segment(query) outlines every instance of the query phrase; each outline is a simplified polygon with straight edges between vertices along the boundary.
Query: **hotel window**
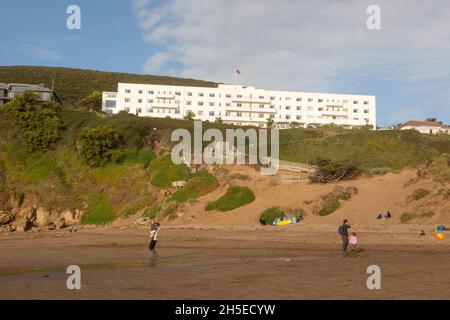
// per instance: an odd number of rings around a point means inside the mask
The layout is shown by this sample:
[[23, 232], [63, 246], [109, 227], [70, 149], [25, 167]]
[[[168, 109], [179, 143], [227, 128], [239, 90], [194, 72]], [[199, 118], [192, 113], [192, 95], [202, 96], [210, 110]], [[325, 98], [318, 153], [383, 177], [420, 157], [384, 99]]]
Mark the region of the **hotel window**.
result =
[[264, 118], [264, 114], [262, 113], [260, 113], [259, 116], [259, 118]]
[[138, 99], [138, 103], [142, 103], [142, 99]]
[[198, 113], [199, 116], [203, 116], [203, 112], [204, 114], [203, 110], [199, 110]]
[[152, 99], [148, 99], [148, 103], [153, 103], [155, 101]]
[[230, 94], [226, 94], [226, 98], [231, 98], [231, 95]]
[[138, 93], [141, 94], [144, 92], [141, 90], [139, 90]]
[[237, 112], [236, 115], [238, 117], [242, 117], [242, 113], [241, 112]]
[[131, 93], [131, 90], [129, 89], [125, 89], [125, 93]]
[[291, 97], [286, 97], [285, 100], [287, 101], [291, 101]]
[[202, 93], [197, 94], [201, 97], [203, 97], [205, 95]]
[[369, 101], [364, 101], [364, 105], [368, 105], [369, 103]]
[[302, 110], [302, 107], [301, 106], [297, 106], [296, 108], [298, 111]]
[[[319, 111], [323, 111], [323, 107], [319, 107], [318, 110]], [[334, 111], [334, 110], [333, 109], [333, 111]]]
[[132, 100], [129, 98], [125, 98], [125, 100], [124, 101], [128, 103]]
[[309, 106], [308, 109], [308, 111], [313, 111], [313, 107], [311, 106]]
[[259, 96], [259, 99], [265, 99], [265, 97], [263, 96]]
[[301, 115], [297, 115], [296, 118], [297, 120], [301, 120], [302, 118], [302, 116]]
[[343, 103], [346, 104], [348, 103], [348, 100], [343, 100]]
[[210, 93], [209, 96], [210, 97], [214, 98], [215, 96], [215, 94], [214, 93]]
[[302, 100], [302, 98], [297, 98], [296, 101], [301, 102]]
[[353, 103], [354, 104], [356, 105], [360, 103], [359, 102], [358, 100], [354, 100]]
[[360, 119], [358, 118], [353, 118], [353, 120], [358, 121]]
[[358, 113], [359, 109], [353, 109], [353, 113]]
[[368, 114], [369, 112], [368, 108], [367, 110], [366, 108], [364, 111], [365, 114]]
[[153, 109], [152, 108], [148, 108], [147, 111], [147, 113], [152, 113], [153, 111]]
[[322, 99], [318, 99], [318, 102], [321, 103], [325, 100]]
[[242, 98], [244, 96], [241, 95], [237, 95], [237, 98]]
[[130, 108], [125, 108], [125, 110], [128, 114], [130, 112]]
[[188, 92], [187, 95], [188, 96], [192, 96], [192, 92]]
[[231, 103], [226, 103], [226, 107], [230, 107], [231, 105]]
[[290, 115], [285, 115], [285, 119], [288, 120], [290, 119]]
[[286, 106], [285, 108], [286, 110], [290, 110], [291, 108], [291, 106]]
[[180, 114], [180, 110], [176, 109], [178, 110], [175, 110], [175, 114]]
[[209, 106], [214, 107], [215, 105], [215, 103], [214, 102], [210, 102], [209, 105]]
[[269, 98], [272, 100], [275, 100], [275, 97], [273, 96]]
[[209, 116], [214, 116], [215, 114], [215, 112], [214, 111], [210, 111], [209, 114]]
[[192, 101], [188, 101], [187, 100], [186, 105], [190, 106], [192, 103]]
[[242, 107], [242, 103], [237, 103], [237, 107]]
[[260, 104], [259, 107], [260, 108], [264, 108], [264, 104]]
[[202, 106], [205, 104], [203, 102], [199, 101], [198, 104], [198, 106]]
[[367, 118], [364, 119], [366, 123], [367, 125], [369, 123], [369, 119]]
[[313, 98], [308, 98], [308, 102], [313, 102]]
[[142, 113], [142, 108], [137, 108], [136, 111], [136, 113], [139, 113], [137, 114]]
[[151, 90], [147, 92], [150, 94], [154, 94], [154, 92], [155, 91]]
[[180, 96], [181, 96], [181, 92], [175, 92], [175, 95]]

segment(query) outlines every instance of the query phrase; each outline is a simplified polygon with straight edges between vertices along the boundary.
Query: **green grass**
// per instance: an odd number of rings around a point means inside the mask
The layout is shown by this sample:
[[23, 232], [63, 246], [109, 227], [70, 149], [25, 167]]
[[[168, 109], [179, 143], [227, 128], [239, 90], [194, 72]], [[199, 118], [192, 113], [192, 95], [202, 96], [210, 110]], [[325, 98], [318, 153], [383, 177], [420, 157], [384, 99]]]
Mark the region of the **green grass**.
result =
[[266, 209], [260, 216], [260, 220], [261, 224], [265, 225], [269, 225], [273, 224], [273, 221], [278, 218], [282, 218], [285, 216], [280, 207], [272, 207], [272, 208]]
[[23, 83], [38, 84], [42, 83], [50, 87], [52, 86], [52, 81], [54, 81], [54, 89], [65, 105], [74, 105], [95, 90], [106, 91], [117, 91], [117, 82], [130, 83], [157, 84], [208, 87], [217, 87], [216, 83], [205, 81], [161, 76], [108, 72], [67, 68], [55, 67], [25, 66], [0, 66], [0, 82], [13, 83]]
[[[450, 153], [444, 153], [432, 164], [431, 168], [432, 172], [444, 178], [450, 179]], [[450, 150], [447, 150], [447, 152], [450, 152]]]
[[3, 157], [8, 175], [21, 180], [25, 183], [36, 183], [57, 175], [61, 171], [55, 159], [51, 153], [36, 152], [32, 153], [23, 148], [19, 144], [13, 143], [8, 143], [3, 146]]
[[206, 206], [205, 210], [209, 211], [214, 210], [225, 212], [226, 211], [230, 211], [245, 205], [254, 201], [255, 197], [252, 191], [247, 187], [240, 187], [236, 186], [234, 187], [230, 187], [224, 195], [215, 201], [210, 203]]
[[126, 217], [131, 216], [137, 213], [139, 210], [150, 207], [154, 202], [154, 200], [151, 195], [147, 192], [144, 192], [142, 195], [135, 199], [127, 203], [125, 207], [121, 210], [120, 209], [119, 215], [122, 215]]
[[151, 183], [155, 186], [164, 189], [170, 188], [172, 186], [172, 182], [177, 181], [186, 181], [189, 176], [189, 171], [187, 166], [183, 164], [179, 165], [176, 165], [172, 162], [170, 154], [161, 158], [157, 158], [151, 161], [150, 164], [151, 176], [152, 174]]
[[211, 174], [207, 172], [199, 172], [193, 176], [187, 181], [186, 185], [179, 190], [174, 193], [171, 200], [180, 203], [186, 202], [190, 200], [194, 200], [211, 192], [215, 190], [218, 186], [218, 182], [216, 178]]
[[318, 213], [319, 216], [327, 216], [334, 212], [335, 211], [340, 208], [340, 204], [338, 199], [333, 199], [328, 202], [325, 205]]
[[81, 224], [87, 224], [102, 225], [113, 221], [115, 217], [115, 214], [113, 209], [104, 195], [97, 195], [91, 202], [88, 207], [87, 212], [83, 216], [81, 220]]
[[417, 201], [425, 197], [431, 193], [431, 191], [429, 190], [420, 188], [420, 189], [415, 190], [412, 196], [412, 199], [416, 201]]
[[432, 211], [426, 211], [428, 212], [423, 212], [421, 215], [422, 218], [427, 218], [425, 219], [431, 218], [436, 214]]
[[406, 223], [414, 219], [415, 217], [416, 219], [416, 215], [408, 212], [403, 212], [405, 213], [402, 213], [400, 217], [400, 221], [403, 223]]

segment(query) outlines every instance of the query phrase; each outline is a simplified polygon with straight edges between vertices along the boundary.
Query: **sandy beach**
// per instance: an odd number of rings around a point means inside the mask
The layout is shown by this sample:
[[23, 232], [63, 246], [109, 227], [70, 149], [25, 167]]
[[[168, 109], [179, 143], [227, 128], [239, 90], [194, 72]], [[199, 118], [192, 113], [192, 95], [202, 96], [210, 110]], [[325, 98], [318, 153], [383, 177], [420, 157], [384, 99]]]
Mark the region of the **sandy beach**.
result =
[[[227, 299], [450, 299], [450, 281], [447, 267], [450, 263], [449, 240], [439, 241], [431, 237], [432, 226], [427, 227], [427, 236], [419, 236], [416, 225], [394, 226], [381, 226], [377, 229], [359, 229], [360, 242], [357, 254], [352, 257], [344, 257], [340, 250], [340, 240], [333, 225], [321, 225], [299, 224], [282, 228], [270, 227], [240, 228], [236, 227], [212, 228], [163, 226], [158, 244], [159, 260], [153, 262], [147, 248], [147, 238], [148, 226], [106, 227], [79, 230], [76, 234], [63, 231], [43, 233], [16, 233], [0, 236], [0, 250], [2, 257], [0, 264], [0, 299]], [[70, 265], [79, 265], [82, 272], [82, 290], [68, 290], [66, 286], [66, 268]], [[366, 272], [369, 265], [377, 265], [381, 268], [382, 290], [369, 290], [365, 284], [369, 276]]]

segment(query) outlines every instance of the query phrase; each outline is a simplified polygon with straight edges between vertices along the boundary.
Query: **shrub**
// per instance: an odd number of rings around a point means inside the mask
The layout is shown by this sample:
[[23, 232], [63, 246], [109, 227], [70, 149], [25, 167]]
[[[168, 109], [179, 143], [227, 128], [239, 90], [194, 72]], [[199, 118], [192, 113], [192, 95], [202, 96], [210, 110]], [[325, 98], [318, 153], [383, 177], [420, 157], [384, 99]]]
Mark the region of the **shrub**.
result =
[[189, 179], [184, 187], [179, 190], [173, 194], [171, 200], [175, 201], [179, 203], [183, 203], [193, 199], [196, 199], [213, 191], [218, 187], [218, 183], [216, 178], [211, 174], [207, 172], [199, 172]]
[[102, 92], [98, 90], [94, 90], [87, 96], [80, 101], [79, 104], [80, 109], [88, 110], [92, 111], [101, 112], [102, 110]]
[[404, 212], [406, 213], [402, 213], [400, 217], [400, 221], [403, 223], [409, 222], [410, 221], [416, 217], [416, 215], [414, 214], [410, 214], [412, 213]]
[[37, 96], [31, 92], [25, 92], [15, 98], [4, 106], [3, 110], [14, 122], [20, 129], [20, 134], [27, 146], [32, 151], [37, 151], [49, 149], [55, 142], [59, 140], [61, 136], [62, 122], [60, 118], [61, 109], [59, 105], [53, 102], [40, 102]]
[[245, 205], [254, 201], [255, 197], [252, 191], [247, 187], [240, 187], [236, 186], [234, 187], [230, 187], [224, 195], [215, 201], [208, 204], [205, 209], [208, 211], [215, 210], [222, 211], [222, 212], [226, 211], [230, 211]]
[[273, 208], [266, 209], [260, 216], [260, 220], [261, 224], [266, 225], [271, 225], [275, 219], [280, 218], [282, 219], [285, 216], [281, 209], [278, 207], [271, 207]]
[[383, 175], [393, 171], [394, 170], [388, 167], [380, 167], [378, 168], [372, 168], [368, 170], [369, 174], [376, 175]]
[[421, 214], [422, 219], [423, 218], [430, 218], [434, 216], [436, 214], [432, 211], [428, 211]]
[[431, 191], [430, 190], [422, 189], [423, 188], [415, 190], [412, 196], [412, 199], [416, 201], [417, 201], [425, 197], [431, 193]]
[[339, 199], [344, 200], [350, 200], [351, 198], [351, 193], [349, 192], [343, 191], [345, 192], [343, 192], [339, 195]]
[[101, 225], [105, 224], [114, 220], [115, 216], [114, 212], [112, 208], [104, 195], [98, 195], [91, 201], [89, 205], [86, 213], [82, 216], [81, 223], [84, 224], [90, 224]]
[[339, 161], [334, 161], [334, 160], [318, 158], [310, 162], [316, 169], [315, 173], [310, 175], [309, 178], [312, 183], [326, 183], [338, 181], [338, 180], [355, 178], [361, 172], [357, 164], [353, 160]]
[[115, 158], [119, 155], [116, 149], [118, 145], [119, 138], [116, 130], [110, 127], [100, 127], [96, 128], [84, 128], [81, 135], [82, 143], [82, 155], [90, 167], [98, 167], [103, 165], [111, 160], [119, 160]]
[[336, 197], [335, 199], [331, 199], [331, 200], [325, 203], [325, 205], [318, 213], [319, 216], [326, 216], [332, 213], [341, 207], [338, 199]]
[[172, 182], [177, 181], [186, 181], [189, 175], [188, 167], [184, 164], [177, 165], [172, 162], [170, 154], [163, 157], [154, 159], [150, 163], [151, 177], [152, 175], [151, 183], [155, 186], [165, 189], [172, 187]]

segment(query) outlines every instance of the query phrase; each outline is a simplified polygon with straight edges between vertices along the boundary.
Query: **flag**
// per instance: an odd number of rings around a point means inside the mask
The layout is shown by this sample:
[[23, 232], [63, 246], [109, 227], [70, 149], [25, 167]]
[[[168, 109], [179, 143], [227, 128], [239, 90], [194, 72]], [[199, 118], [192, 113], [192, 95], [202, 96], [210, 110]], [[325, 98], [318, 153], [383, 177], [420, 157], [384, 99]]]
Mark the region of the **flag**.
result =
[[239, 69], [236, 69], [236, 73], [237, 75], [241, 75], [241, 73]]

